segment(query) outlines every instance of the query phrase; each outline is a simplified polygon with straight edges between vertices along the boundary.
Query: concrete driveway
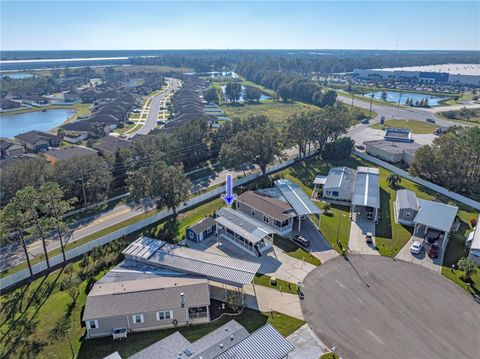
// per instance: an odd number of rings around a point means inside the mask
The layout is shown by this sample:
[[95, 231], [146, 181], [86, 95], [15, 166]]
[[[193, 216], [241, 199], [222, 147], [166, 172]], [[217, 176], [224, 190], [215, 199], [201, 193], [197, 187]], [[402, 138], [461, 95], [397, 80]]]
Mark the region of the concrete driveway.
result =
[[461, 288], [447, 279], [422, 267], [380, 256], [350, 255], [347, 260], [342, 257], [335, 258], [320, 266], [307, 276], [304, 283], [305, 300], [301, 303], [305, 318], [317, 336], [329, 347], [336, 346], [341, 357], [361, 359], [448, 359], [455, 358], [472, 359], [477, 358], [480, 351], [480, 306]]
[[373, 220], [367, 219], [367, 214], [366, 209], [362, 208], [353, 213], [351, 224], [350, 236], [348, 245], [350, 253], [355, 254], [362, 254], [379, 255], [378, 251], [375, 248], [375, 238], [372, 244], [366, 243], [366, 234], [369, 232], [375, 236], [375, 224]]
[[[427, 253], [430, 246], [430, 244], [426, 243], [423, 238], [412, 237], [407, 243], [394, 258], [422, 266], [433, 271], [440, 273], [442, 267], [444, 251], [442, 248], [442, 240], [436, 243], [440, 249], [438, 258], [433, 259], [429, 257]], [[410, 247], [415, 240], [424, 243], [422, 250], [419, 254], [412, 254], [410, 251]]]
[[306, 238], [310, 240], [311, 246], [305, 249], [318, 258], [323, 263], [330, 259], [334, 258], [338, 256], [338, 254], [323, 237], [319, 231], [315, 223], [308, 216], [306, 220], [302, 221], [300, 233], [298, 230], [298, 224], [299, 223], [295, 222], [293, 228], [294, 228], [293, 235], [302, 235]]
[[214, 254], [225, 255], [250, 261], [259, 263], [261, 265], [258, 272], [279, 278], [292, 283], [303, 282], [306, 275], [316, 268], [316, 266], [290, 256], [277, 246], [273, 246], [274, 250], [267, 256], [257, 257], [250, 255], [238, 248], [234, 245], [225, 241], [220, 243], [217, 247], [216, 242], [208, 247], [206, 251]]
[[290, 335], [286, 338], [295, 348], [288, 356], [289, 359], [316, 359], [320, 358], [324, 354], [330, 352], [330, 351], [318, 338], [307, 323]]

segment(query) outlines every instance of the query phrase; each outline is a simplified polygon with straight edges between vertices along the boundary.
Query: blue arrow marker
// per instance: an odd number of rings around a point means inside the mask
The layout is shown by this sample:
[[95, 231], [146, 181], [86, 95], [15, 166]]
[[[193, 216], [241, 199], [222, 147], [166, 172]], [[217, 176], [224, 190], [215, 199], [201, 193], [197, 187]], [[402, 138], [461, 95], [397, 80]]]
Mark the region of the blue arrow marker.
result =
[[237, 196], [233, 193], [232, 192], [232, 176], [229, 174], [227, 174], [226, 179], [226, 193], [221, 195], [221, 197], [225, 202], [227, 206], [231, 207], [231, 206], [233, 202], [236, 198]]

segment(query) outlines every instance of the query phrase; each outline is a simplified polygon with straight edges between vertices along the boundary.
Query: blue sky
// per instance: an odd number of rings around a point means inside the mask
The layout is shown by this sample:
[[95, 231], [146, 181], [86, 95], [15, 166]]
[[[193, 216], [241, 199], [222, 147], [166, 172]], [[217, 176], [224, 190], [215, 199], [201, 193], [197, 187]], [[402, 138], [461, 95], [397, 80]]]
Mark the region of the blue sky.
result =
[[218, 1], [214, 2], [158, 1], [38, 1], [30, 2], [1, 0], [1, 50], [125, 49], [232, 49], [237, 48], [337, 49], [395, 49], [398, 35], [398, 49], [480, 49], [480, 2], [440, 1], [435, 2], [379, 1], [366, 2], [356, 1]]

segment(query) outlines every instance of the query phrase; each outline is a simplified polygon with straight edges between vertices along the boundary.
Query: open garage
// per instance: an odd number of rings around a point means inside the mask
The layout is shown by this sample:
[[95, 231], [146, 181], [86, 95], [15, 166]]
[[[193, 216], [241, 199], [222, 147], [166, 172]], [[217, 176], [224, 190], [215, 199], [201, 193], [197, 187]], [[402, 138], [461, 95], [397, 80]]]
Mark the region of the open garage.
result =
[[330, 347], [335, 346], [343, 358], [396, 358], [407, 359], [422, 358], [426, 359], [477, 358], [480, 351], [480, 306], [462, 289], [442, 276], [419, 266], [385, 257], [364, 255], [352, 255], [347, 259], [340, 257], [330, 260], [313, 271], [305, 278], [304, 285], [305, 298], [302, 305], [305, 318], [319, 338]]

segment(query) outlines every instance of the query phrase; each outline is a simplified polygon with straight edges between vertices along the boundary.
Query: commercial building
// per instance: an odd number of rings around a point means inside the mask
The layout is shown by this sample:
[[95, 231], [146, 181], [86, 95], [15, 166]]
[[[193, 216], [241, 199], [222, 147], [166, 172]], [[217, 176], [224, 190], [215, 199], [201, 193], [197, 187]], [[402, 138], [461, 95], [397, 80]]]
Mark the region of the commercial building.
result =
[[393, 128], [387, 128], [385, 131], [384, 139], [388, 141], [401, 142], [413, 142], [411, 130], [406, 128], [395, 128], [391, 127]]
[[373, 80], [392, 80], [399, 81], [403, 80], [412, 81], [416, 81], [424, 83], [441, 83], [480, 86], [480, 64], [445, 64], [441, 65], [432, 65], [375, 69], [354, 69], [353, 75], [362, 79]]
[[373, 140], [371, 141], [364, 141], [363, 144], [367, 153], [375, 157], [390, 163], [401, 163], [410, 164], [415, 156], [415, 152], [422, 146], [418, 144], [413, 142], [398, 142], [382, 140]]

